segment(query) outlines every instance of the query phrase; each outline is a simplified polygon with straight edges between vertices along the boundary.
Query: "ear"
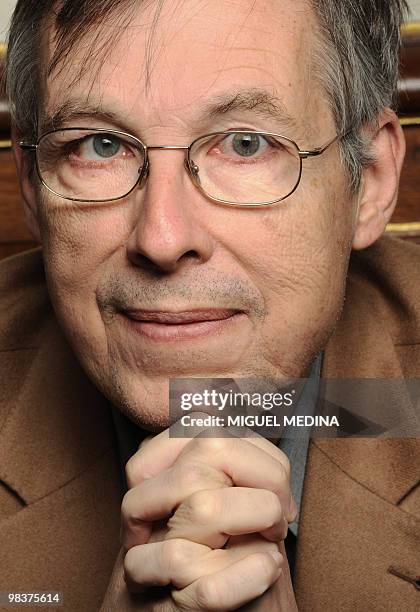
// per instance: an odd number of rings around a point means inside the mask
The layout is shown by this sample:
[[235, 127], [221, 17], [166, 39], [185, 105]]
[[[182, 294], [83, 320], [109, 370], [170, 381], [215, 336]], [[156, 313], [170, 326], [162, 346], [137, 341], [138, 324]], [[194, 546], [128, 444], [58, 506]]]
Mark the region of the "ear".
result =
[[31, 161], [28, 156], [33, 154], [24, 152], [19, 145], [20, 138], [15, 128], [12, 128], [12, 148], [17, 170], [23, 202], [23, 206], [25, 219], [28, 229], [35, 241], [42, 243], [39, 224], [35, 185], [31, 171]]
[[358, 250], [366, 248], [375, 242], [385, 231], [387, 224], [389, 223], [397, 203], [400, 176], [405, 154], [405, 138], [398, 117], [391, 109], [386, 109], [381, 115], [371, 143], [370, 151], [374, 159], [373, 163], [364, 169], [358, 214], [353, 242], [353, 249]]

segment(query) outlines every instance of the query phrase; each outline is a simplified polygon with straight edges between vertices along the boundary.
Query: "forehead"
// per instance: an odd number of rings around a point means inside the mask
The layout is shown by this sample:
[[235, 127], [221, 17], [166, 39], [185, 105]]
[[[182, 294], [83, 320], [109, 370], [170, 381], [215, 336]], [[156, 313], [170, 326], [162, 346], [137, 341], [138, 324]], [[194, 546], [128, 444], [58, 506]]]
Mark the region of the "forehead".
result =
[[[265, 91], [283, 103], [285, 108], [305, 122], [317, 98], [313, 93], [316, 88], [311, 69], [311, 57], [314, 46], [316, 19], [305, 0], [220, 0], [164, 2], [159, 12], [156, 2], [140, 4], [128, 26], [121, 28], [114, 14], [95, 27], [74, 45], [66, 60], [50, 76], [47, 83], [45, 102], [48, 115], [67, 100], [85, 100], [88, 105], [101, 104], [127, 117], [140, 117], [146, 123], [166, 123], [170, 117], [187, 119], [204, 100], [247, 89]], [[53, 52], [53, 36], [51, 31], [50, 56]]]

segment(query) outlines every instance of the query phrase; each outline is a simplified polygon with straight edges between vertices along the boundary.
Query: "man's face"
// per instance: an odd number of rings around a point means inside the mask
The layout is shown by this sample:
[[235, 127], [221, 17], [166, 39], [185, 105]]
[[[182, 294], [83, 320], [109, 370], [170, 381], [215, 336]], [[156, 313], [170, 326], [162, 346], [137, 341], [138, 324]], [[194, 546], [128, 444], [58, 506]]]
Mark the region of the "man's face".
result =
[[[265, 208], [234, 208], [217, 204], [203, 196], [192, 183], [184, 167], [185, 151], [150, 151], [150, 174], [146, 185], [120, 201], [104, 204], [78, 205], [42, 191], [38, 202], [49, 289], [55, 309], [77, 356], [94, 382], [121, 410], [148, 429], [167, 426], [169, 377], [280, 377], [305, 375], [314, 357], [326, 343], [340, 311], [354, 221], [354, 204], [346, 194], [346, 181], [336, 144], [321, 157], [304, 161], [303, 176], [297, 192], [280, 204]], [[148, 145], [186, 145], [202, 134], [223, 130], [243, 129], [281, 133], [296, 141], [303, 150], [323, 145], [334, 137], [335, 129], [326, 98], [315, 78], [310, 64], [316, 36], [316, 20], [306, 3], [296, 0], [269, 0], [260, 4], [250, 0], [222, 0], [215, 2], [194, 0], [187, 3], [166, 2], [152, 35], [155, 6], [141, 7], [130, 27], [113, 39], [109, 54], [98, 74], [93, 68], [68, 88], [84, 59], [83, 51], [95, 35], [99, 46], [112, 32], [112, 20], [103, 25], [103, 37], [94, 31], [73, 50], [74, 60], [47, 82], [46, 111], [51, 115], [67, 101], [83, 106], [99, 105], [116, 119], [91, 115], [70, 119], [63, 127], [119, 129], [135, 135]], [[249, 104], [249, 93], [258, 91], [279, 100], [293, 120], [292, 125], [271, 114], [269, 104]], [[209, 113], [207, 108], [217, 100], [236, 100], [239, 93], [248, 103], [225, 105], [224, 113]], [[147, 80], [146, 57], [150, 59], [150, 74]]]

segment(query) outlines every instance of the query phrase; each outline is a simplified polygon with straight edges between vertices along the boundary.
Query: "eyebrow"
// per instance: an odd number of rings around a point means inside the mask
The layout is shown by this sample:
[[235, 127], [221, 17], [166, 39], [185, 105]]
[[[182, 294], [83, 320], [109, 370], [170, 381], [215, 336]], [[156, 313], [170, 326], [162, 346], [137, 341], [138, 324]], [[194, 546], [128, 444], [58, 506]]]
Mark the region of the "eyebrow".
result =
[[217, 117], [238, 111], [253, 112], [264, 118], [276, 121], [287, 127], [293, 128], [297, 129], [297, 124], [294, 118], [290, 115], [282, 101], [276, 96], [263, 89], [253, 89], [249, 90], [244, 90], [232, 95], [220, 96], [214, 103], [210, 105], [207, 111], [210, 117]]
[[59, 129], [65, 124], [76, 121], [79, 119], [87, 119], [103, 120], [108, 122], [117, 123], [122, 120], [117, 113], [110, 111], [104, 109], [100, 104], [90, 105], [82, 100], [75, 99], [73, 100], [68, 100], [58, 107], [49, 115], [45, 114], [41, 119], [40, 124], [41, 132], [47, 132], [53, 130]]
[[[197, 122], [199, 124], [208, 119], [216, 119], [241, 111], [254, 114], [277, 123], [286, 128], [296, 130], [300, 129], [297, 122], [289, 113], [281, 100], [264, 89], [248, 89], [217, 96], [206, 103]], [[50, 114], [41, 118], [40, 126], [43, 133], [52, 130], [59, 129], [66, 124], [73, 123], [79, 119], [89, 119], [102, 120], [120, 125], [129, 133], [132, 129], [123, 122], [123, 116], [116, 112], [106, 109], [100, 104], [89, 104], [81, 99], [74, 98], [66, 101]]]

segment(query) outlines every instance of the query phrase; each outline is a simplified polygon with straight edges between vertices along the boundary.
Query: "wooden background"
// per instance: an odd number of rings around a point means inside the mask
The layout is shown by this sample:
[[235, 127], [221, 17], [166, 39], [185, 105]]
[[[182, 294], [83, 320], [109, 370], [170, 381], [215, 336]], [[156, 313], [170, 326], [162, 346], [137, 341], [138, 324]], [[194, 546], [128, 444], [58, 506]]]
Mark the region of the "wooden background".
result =
[[[399, 88], [399, 115], [404, 128], [407, 144], [407, 155], [402, 177], [398, 206], [388, 231], [410, 240], [420, 241], [420, 24], [413, 23], [404, 28], [404, 44], [402, 52], [402, 76]], [[0, 96], [0, 259], [23, 250], [36, 246], [25, 227], [18, 184], [10, 144], [10, 121], [6, 101]], [[2, 70], [1, 57], [5, 50], [0, 47], [0, 73]]]

